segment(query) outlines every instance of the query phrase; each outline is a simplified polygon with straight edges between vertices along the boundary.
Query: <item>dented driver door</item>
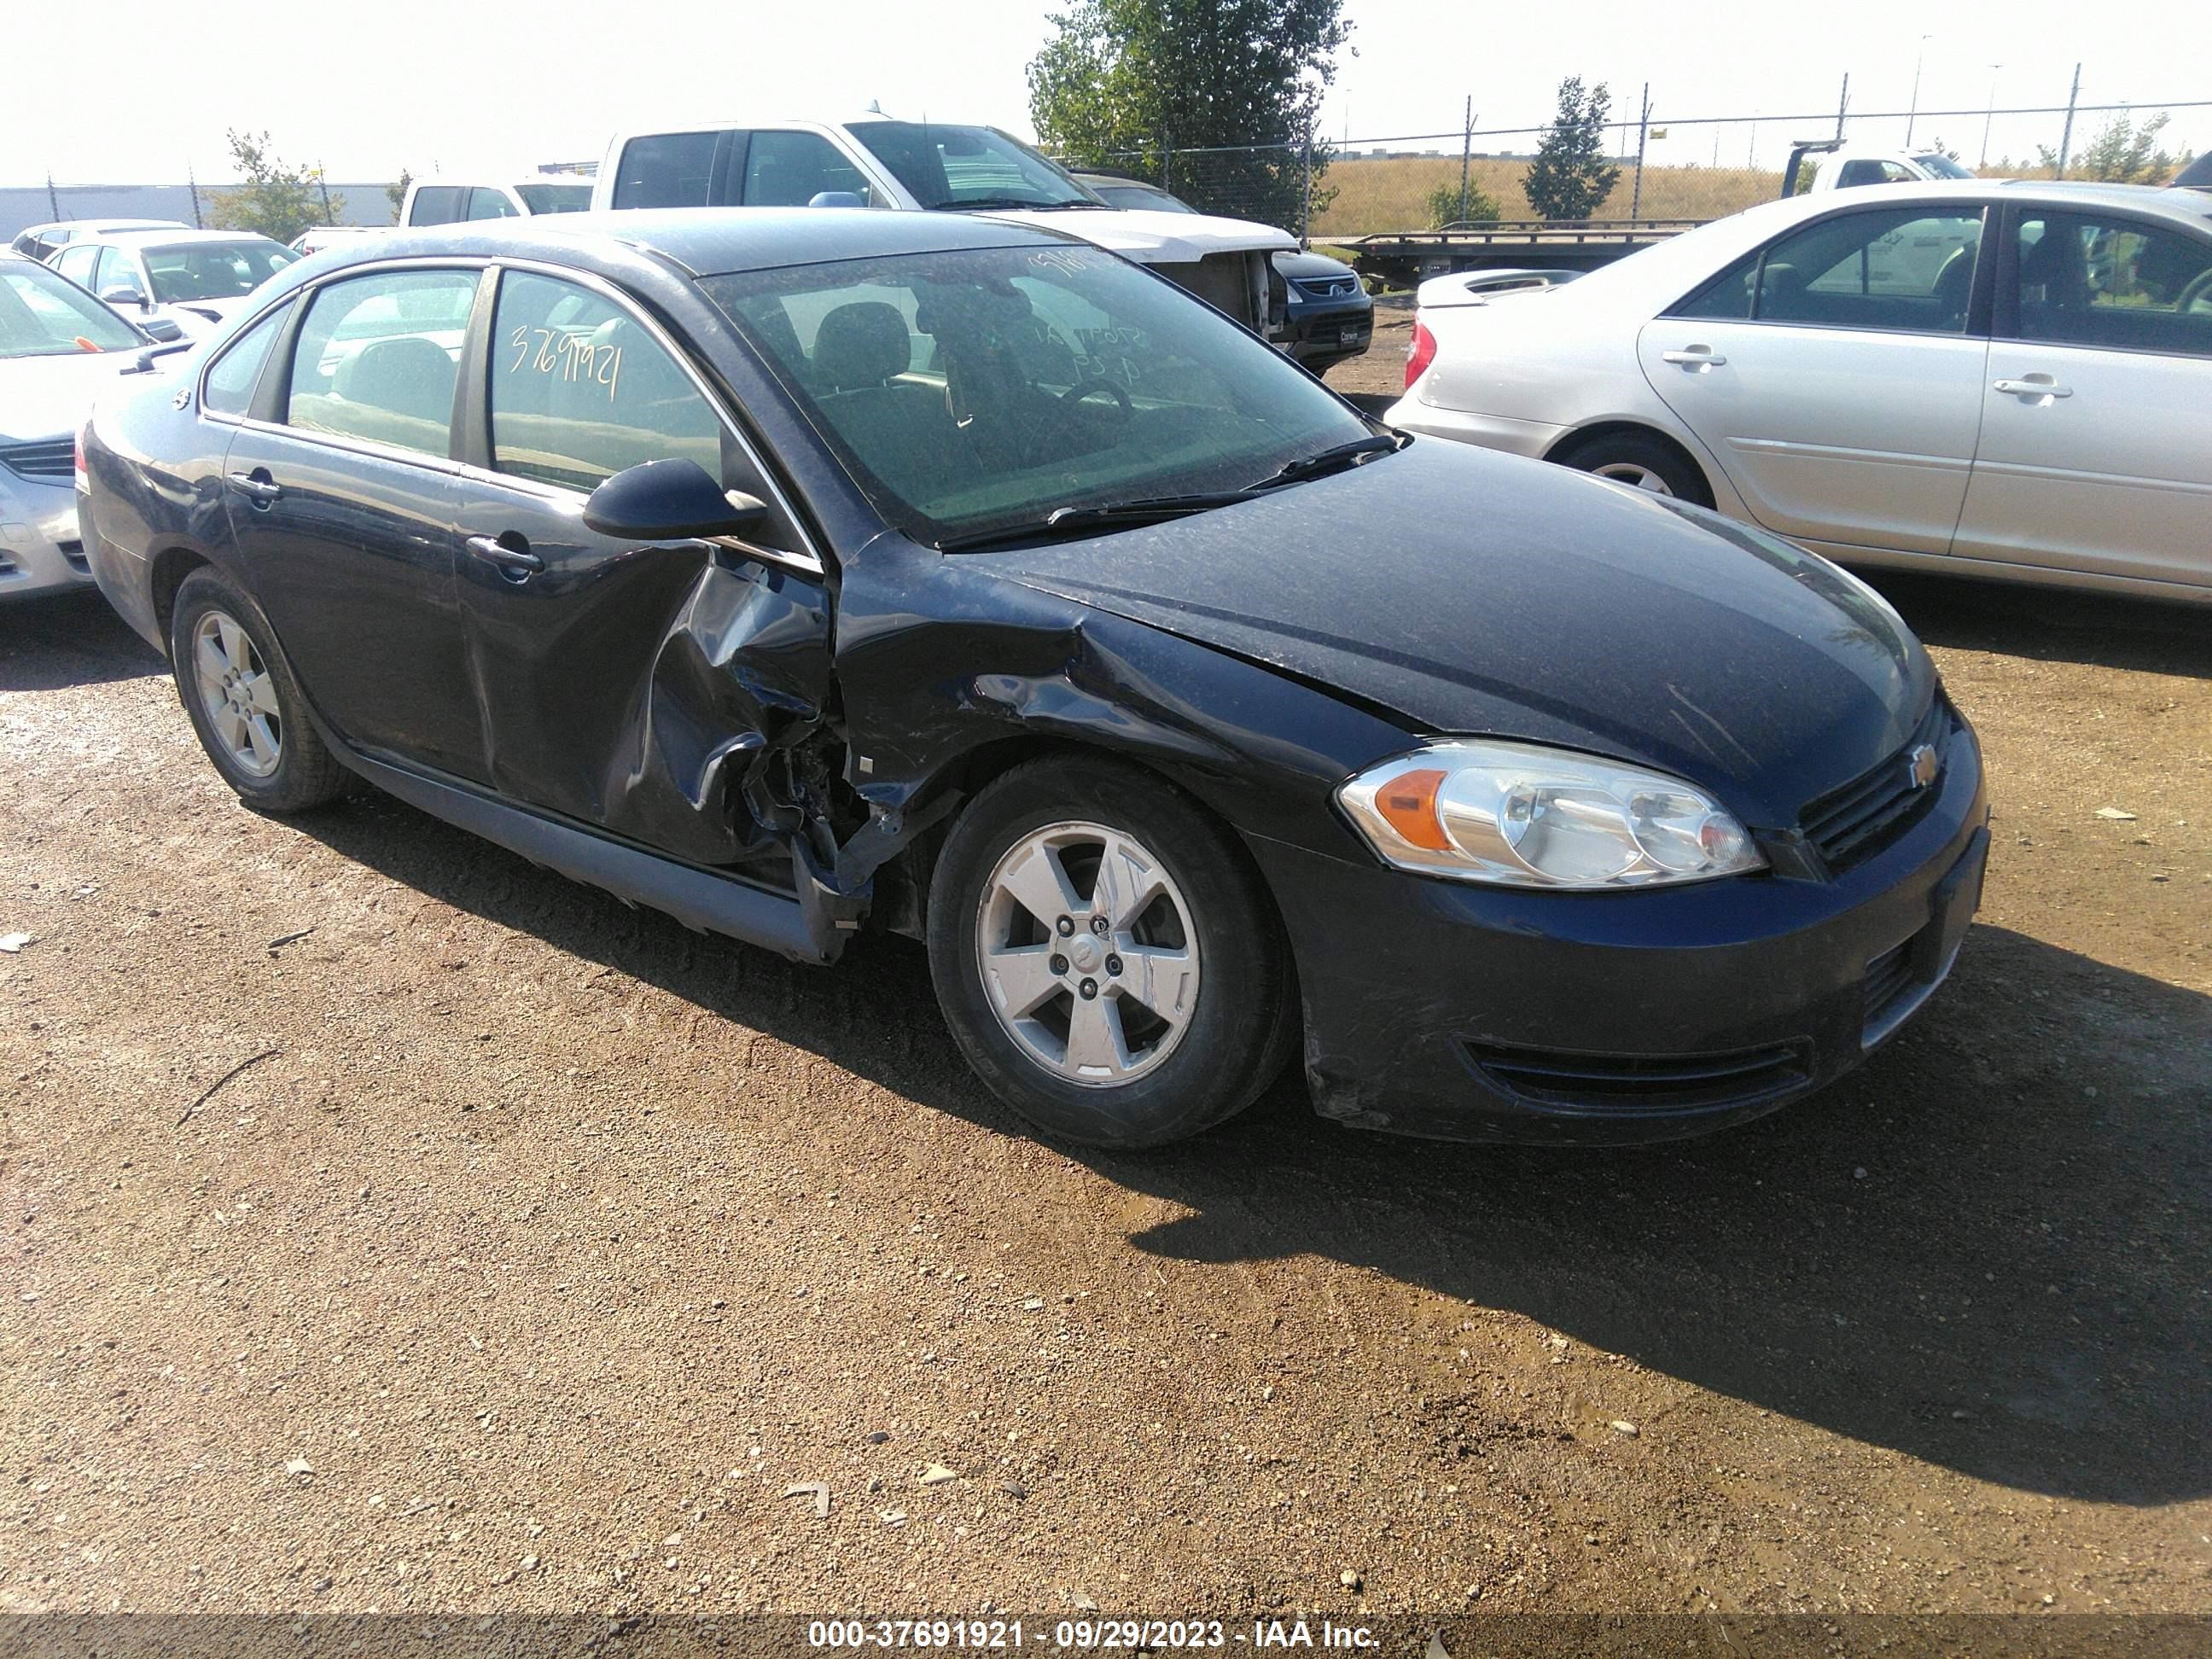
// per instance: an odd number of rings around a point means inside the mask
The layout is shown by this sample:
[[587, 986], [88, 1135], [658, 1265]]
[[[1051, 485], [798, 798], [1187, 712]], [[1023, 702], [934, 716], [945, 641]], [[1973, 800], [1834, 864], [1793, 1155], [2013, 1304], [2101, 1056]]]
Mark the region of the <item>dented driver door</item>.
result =
[[808, 735], [823, 717], [830, 680], [829, 597], [817, 562], [780, 513], [756, 547], [697, 540], [643, 544], [595, 532], [582, 520], [589, 489], [617, 471], [669, 456], [694, 459], [731, 487], [773, 496], [666, 337], [606, 291], [534, 271], [504, 270], [483, 346], [489, 465], [467, 468], [461, 481], [459, 589], [490, 783], [509, 798], [699, 864], [790, 870], [789, 848], [756, 809], [776, 752]]

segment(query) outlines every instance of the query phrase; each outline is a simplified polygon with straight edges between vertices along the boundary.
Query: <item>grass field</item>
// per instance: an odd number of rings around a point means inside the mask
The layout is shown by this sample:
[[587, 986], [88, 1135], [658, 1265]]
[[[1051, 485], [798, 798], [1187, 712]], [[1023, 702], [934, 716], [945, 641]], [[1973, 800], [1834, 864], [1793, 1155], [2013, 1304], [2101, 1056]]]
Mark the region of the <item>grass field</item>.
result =
[[[1458, 185], [1460, 164], [1456, 158], [1340, 159], [1330, 167], [1322, 186], [1337, 191], [1326, 212], [1316, 215], [1312, 234], [1318, 240], [1428, 227], [1428, 195], [1437, 187]], [[1780, 195], [1781, 173], [1765, 169], [1690, 167], [1645, 167], [1639, 216], [1707, 218], [1723, 216]], [[1470, 184], [1498, 202], [1499, 216], [1509, 219], [1535, 217], [1521, 190], [1528, 163], [1520, 161], [1477, 160], [1470, 167]], [[1632, 169], [1625, 167], [1612, 195], [1595, 217], [1626, 217], [1632, 209]]]

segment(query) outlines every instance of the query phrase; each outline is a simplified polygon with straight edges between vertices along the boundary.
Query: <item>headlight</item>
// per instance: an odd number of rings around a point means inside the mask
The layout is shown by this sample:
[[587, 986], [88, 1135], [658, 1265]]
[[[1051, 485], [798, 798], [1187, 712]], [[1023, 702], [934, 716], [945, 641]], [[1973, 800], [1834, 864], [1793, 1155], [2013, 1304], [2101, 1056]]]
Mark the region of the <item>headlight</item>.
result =
[[1693, 881], [1763, 868], [1765, 861], [1735, 817], [1692, 786], [1666, 775], [1576, 753], [1513, 742], [1468, 739], [1440, 742], [1370, 769], [1340, 787], [1338, 798], [1376, 854], [1395, 867], [1456, 879], [1522, 887], [1605, 889]]

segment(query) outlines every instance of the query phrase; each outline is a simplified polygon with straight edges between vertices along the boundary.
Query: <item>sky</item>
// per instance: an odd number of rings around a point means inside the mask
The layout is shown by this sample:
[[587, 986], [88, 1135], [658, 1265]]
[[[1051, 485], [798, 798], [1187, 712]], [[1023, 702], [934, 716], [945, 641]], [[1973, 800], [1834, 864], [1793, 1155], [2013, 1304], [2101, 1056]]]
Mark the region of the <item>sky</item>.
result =
[[[224, 131], [230, 125], [270, 132], [280, 156], [320, 163], [331, 179], [597, 159], [611, 132], [704, 116], [839, 118], [877, 100], [891, 115], [987, 122], [1029, 136], [1024, 67], [1063, 0], [246, 0], [203, 10], [130, 0], [18, 9], [8, 27], [8, 118], [0, 125], [0, 185], [204, 182], [230, 177]], [[2194, 0], [2157, 0], [2128, 13], [2124, 27], [2078, 0], [1855, 0], [1847, 9], [1711, 0], [1471, 4], [1465, 0], [1346, 0], [1354, 49], [1341, 58], [1323, 124], [1333, 139], [1456, 132], [1471, 96], [1480, 127], [1532, 126], [1546, 119], [1563, 76], [1610, 82], [1617, 111], [1632, 111], [1646, 81], [1667, 137], [1652, 161], [1778, 163], [1789, 138], [1830, 126], [1844, 73], [1854, 111], [2063, 104], [2076, 62], [2086, 104], [2212, 96], [2212, 9]], [[1990, 158], [2057, 141], [2057, 118], [1999, 118]], [[1982, 143], [1979, 118], [1922, 119], [1920, 140], [1938, 137], [1971, 162]], [[1831, 113], [1806, 123], [1695, 128], [1696, 116]], [[2170, 132], [2201, 149], [2212, 141], [2212, 109], [2177, 112]], [[1904, 122], [1866, 124], [1866, 138], [1901, 141]]]

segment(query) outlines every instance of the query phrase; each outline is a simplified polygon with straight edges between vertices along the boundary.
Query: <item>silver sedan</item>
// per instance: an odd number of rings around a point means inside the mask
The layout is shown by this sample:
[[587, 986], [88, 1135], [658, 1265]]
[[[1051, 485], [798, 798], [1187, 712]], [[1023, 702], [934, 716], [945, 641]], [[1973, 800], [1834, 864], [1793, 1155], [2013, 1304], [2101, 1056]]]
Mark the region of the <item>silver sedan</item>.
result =
[[1688, 498], [1850, 563], [1934, 568], [2212, 603], [2212, 191], [1977, 179], [1832, 193], [1772, 203], [1705, 227], [1565, 285], [1497, 295], [1443, 278], [1424, 286], [1405, 394], [1387, 417], [1396, 426], [1571, 465], [1630, 485]]

